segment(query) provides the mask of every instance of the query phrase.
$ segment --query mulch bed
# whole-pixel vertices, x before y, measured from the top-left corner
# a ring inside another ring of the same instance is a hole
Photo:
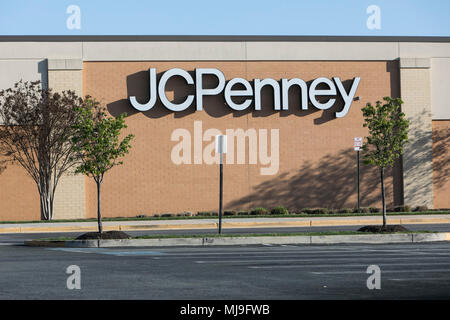
[[[89,240],[110,239],[131,239],[132,237],[124,232],[120,231],[109,231],[101,233],[98,232],[89,232],[81,235],[76,238],[76,240]]]
[[[370,226],[365,226],[357,230],[360,232],[380,233],[393,232],[408,232],[411,230],[409,230],[404,227],[400,225],[387,225],[384,227],[381,225],[374,225]]]

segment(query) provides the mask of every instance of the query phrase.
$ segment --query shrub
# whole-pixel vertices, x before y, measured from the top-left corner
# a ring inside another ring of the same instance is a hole
[[[145,218],[148,216],[144,214],[141,215],[137,215],[136,218]]]
[[[304,208],[303,210],[302,208],[302,213],[309,214],[328,214],[328,209],[326,208]]]
[[[236,216],[238,213],[236,211],[232,210],[226,210],[228,211],[224,211],[224,216]]]
[[[328,209],[328,214],[334,214],[338,213],[339,210],[337,209]]]
[[[199,216],[211,216],[211,212],[207,211],[200,211],[196,214]]]
[[[240,211],[239,210],[238,215],[249,215],[249,212],[247,211]]]
[[[328,214],[329,212],[330,211],[326,208],[316,208],[314,211],[315,214]]]
[[[289,212],[285,207],[281,206],[277,206],[277,207],[271,209],[270,214],[275,215],[288,215],[289,213]]]
[[[160,217],[160,215],[158,214],[154,214],[153,217]]]
[[[160,215],[162,216],[160,217],[172,217],[175,215],[172,213],[164,213]]]
[[[184,216],[189,216],[190,217],[195,215],[191,212],[183,212]]]
[[[414,211],[419,212],[424,212],[429,211],[428,207],[426,206],[418,206],[414,208]]]
[[[396,212],[411,212],[411,207],[407,205],[403,205],[405,206],[397,206],[393,208],[393,211]]]
[[[353,213],[353,210],[349,208],[341,208],[343,209],[339,209],[338,213],[342,213],[346,214],[349,213]]]
[[[266,215],[268,213],[267,209],[260,207],[256,207],[258,208],[255,208],[250,211],[250,215]]]
[[[373,213],[378,213],[382,210],[379,208],[373,207],[369,207],[370,212]]]
[[[371,209],[368,207],[361,207],[360,210],[361,214],[362,213],[368,214],[371,213]]]

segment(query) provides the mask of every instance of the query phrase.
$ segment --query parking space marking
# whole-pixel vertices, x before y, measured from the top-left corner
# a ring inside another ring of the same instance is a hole
[[[368,264],[359,264],[355,263],[355,264],[351,263],[352,264],[318,264],[288,265],[284,265],[262,266],[247,266],[247,268],[254,269],[277,269],[304,268],[308,267],[313,268],[319,268],[346,267],[350,268],[355,267],[360,267],[367,268]],[[414,266],[422,266],[446,265],[450,266],[450,262],[437,262],[435,263],[414,263]],[[381,263],[377,265],[381,267],[398,266],[411,266],[411,263]]]
[[[432,278],[398,278],[386,279],[389,281],[410,281],[414,282],[423,281],[437,281],[450,280],[450,277],[436,277]]]
[[[450,273],[449,269],[412,269],[408,270],[382,270],[383,274],[386,273],[411,273],[409,274],[416,273],[433,273],[431,272],[438,273]],[[322,272],[312,271],[309,273],[314,274],[318,274],[322,275],[331,274],[360,274],[358,273],[366,274],[366,270],[358,272],[359,271],[326,271]]]
[[[165,253],[159,251],[139,250],[119,250],[99,248],[50,248],[47,250],[60,251],[68,252],[83,253],[92,253],[108,255],[121,256],[137,256],[158,255],[164,255]]]
[[[273,263],[274,259],[267,260],[267,259],[252,260],[248,259],[244,259],[240,260],[198,260],[194,262],[201,264],[224,264],[247,263]],[[420,260],[427,259],[425,260],[436,259],[441,259],[446,257],[439,257],[441,256],[433,257],[418,256],[416,257],[384,257],[386,256],[378,257],[364,257],[358,256],[356,260],[368,260],[372,261],[381,260],[406,260],[404,259],[413,260]],[[300,257],[293,259],[288,259],[278,258],[274,261],[279,262],[310,262],[325,261],[329,262],[336,261],[346,261],[350,258],[346,257],[335,258],[325,257],[320,257],[313,259],[307,259]],[[381,264],[384,262],[379,262],[377,263]]]

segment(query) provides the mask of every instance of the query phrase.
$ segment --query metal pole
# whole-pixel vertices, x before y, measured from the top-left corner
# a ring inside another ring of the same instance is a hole
[[[220,153],[220,174],[219,201],[219,234],[221,234],[222,230],[222,215],[223,197],[223,155],[224,154]]]
[[[357,208],[358,214],[360,211],[360,152],[361,151],[357,150]]]

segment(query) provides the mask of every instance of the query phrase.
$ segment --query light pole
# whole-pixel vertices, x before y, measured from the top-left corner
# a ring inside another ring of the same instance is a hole
[[[224,135],[217,135],[216,138],[216,153],[219,153],[220,158],[219,167],[219,181],[220,179],[219,186],[219,222],[218,231],[220,235],[222,232],[222,227],[223,205],[223,156],[227,151],[227,137]]]

